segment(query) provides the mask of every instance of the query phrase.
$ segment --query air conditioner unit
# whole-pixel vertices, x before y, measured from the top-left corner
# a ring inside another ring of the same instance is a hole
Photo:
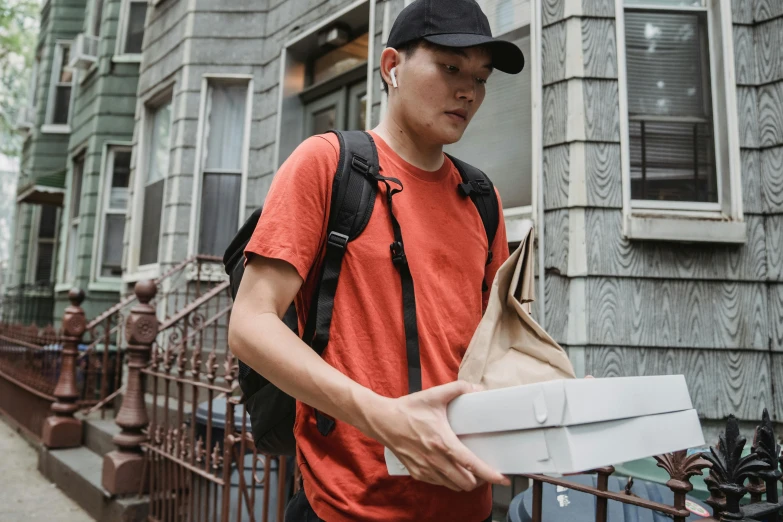
[[[72,46],[69,64],[70,68],[88,69],[96,62],[98,54],[99,37],[92,36],[81,33],[76,36]]]
[[[16,127],[17,131],[23,132],[28,131],[33,128],[34,124],[34,108],[29,106],[22,106],[17,114],[17,118]]]

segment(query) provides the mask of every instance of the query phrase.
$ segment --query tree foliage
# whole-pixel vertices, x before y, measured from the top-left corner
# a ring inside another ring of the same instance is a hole
[[[40,4],[38,0],[0,0],[0,152],[12,156],[18,156],[21,148],[21,139],[15,132],[17,113],[28,102],[28,88],[34,57],[39,25],[39,14]]]

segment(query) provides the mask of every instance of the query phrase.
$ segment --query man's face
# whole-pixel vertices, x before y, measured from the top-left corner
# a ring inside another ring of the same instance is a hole
[[[454,49],[424,44],[412,53],[406,53],[397,71],[400,88],[395,90],[396,101],[406,124],[415,134],[428,141],[444,145],[459,141],[471,120],[484,100],[486,82],[492,72],[490,51],[482,47]]]

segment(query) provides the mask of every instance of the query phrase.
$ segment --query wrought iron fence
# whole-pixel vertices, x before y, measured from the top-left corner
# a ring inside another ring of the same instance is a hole
[[[151,416],[148,429],[149,439],[143,446],[146,452],[150,498],[150,520],[158,522],[201,521],[282,521],[284,507],[294,485],[293,460],[258,453],[248,432],[249,420],[234,394],[237,387],[238,365],[228,348],[227,334],[232,304],[228,281],[223,281],[210,289],[188,306],[164,321],[152,349],[151,362],[142,372],[148,380],[147,388],[152,394]]]
[[[633,494],[630,480],[624,491],[611,491],[608,482],[614,471],[613,466],[589,472],[597,475],[597,485],[593,487],[567,479],[554,478],[541,475],[526,475],[532,482],[532,511],[529,518],[534,522],[542,522],[543,492],[544,484],[588,494],[595,497],[595,522],[607,522],[609,501],[641,507],[678,522],[684,522],[692,514],[686,507],[686,494],[693,489],[690,478],[710,471],[705,481],[712,496],[705,501],[713,510],[713,516],[701,520],[728,522],[779,522],[783,513],[783,504],[779,499],[778,488],[780,484],[783,459],[769,414],[764,410],[762,422],[756,429],[752,448],[749,454],[742,456],[747,440],[740,435],[737,419],[730,415],[725,431],[720,437],[718,444],[705,453],[689,454],[683,451],[655,457],[658,465],[668,473],[670,479],[666,484],[673,494],[673,505],[641,498]]]
[[[50,282],[24,284],[6,289],[0,297],[0,322],[7,324],[16,324],[35,325],[43,327],[54,323],[54,283]]]

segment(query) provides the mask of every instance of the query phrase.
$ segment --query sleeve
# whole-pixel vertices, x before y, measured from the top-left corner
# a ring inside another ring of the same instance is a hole
[[[292,265],[304,281],[318,258],[326,231],[333,179],[339,160],[339,144],[336,136],[330,134],[311,137],[304,141],[280,167],[270,187],[259,222],[245,250],[245,256],[257,255],[284,261]]]
[[[496,273],[499,268],[509,257],[509,250],[501,196],[496,190],[499,211],[498,228],[494,240],[491,246],[492,256],[492,262],[485,268],[485,280],[490,289]],[[489,295],[489,291],[483,293],[483,309],[485,310],[488,303]]]

